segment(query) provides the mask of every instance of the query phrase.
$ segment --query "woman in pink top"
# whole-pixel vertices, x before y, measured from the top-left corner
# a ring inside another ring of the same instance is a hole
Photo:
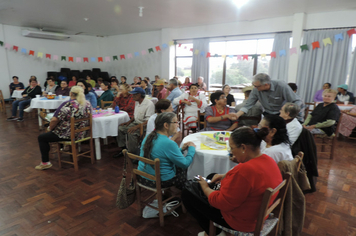
[[[346,110],[340,111],[343,113],[339,129],[339,133],[343,134],[342,135],[347,137],[351,135],[352,131],[356,126],[356,106],[355,106],[350,110]]]

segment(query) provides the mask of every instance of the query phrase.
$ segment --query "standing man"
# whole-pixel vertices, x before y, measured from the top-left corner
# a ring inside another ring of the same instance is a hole
[[[201,76],[199,76],[198,79],[198,85],[199,85],[198,89],[202,91],[207,91],[207,86],[204,82],[204,78]]]
[[[146,95],[145,91],[141,87],[137,87],[128,93],[133,94],[133,99],[135,102],[134,116],[127,122],[121,124],[118,129],[118,135],[117,137],[118,145],[120,149],[119,153],[114,155],[114,157],[118,157],[122,155],[122,150],[127,148],[128,152],[136,154],[138,150],[138,138],[140,134],[140,124],[144,123],[143,124],[145,133],[148,120],[155,112],[155,106],[151,100],[145,99]],[[127,136],[127,142],[125,141]]]
[[[297,98],[295,94],[289,86],[285,82],[281,81],[272,80],[267,74],[263,73],[259,73],[253,77],[252,84],[254,87],[244,107],[240,109],[241,110],[235,114],[237,118],[246,113],[259,101],[263,107],[265,111],[263,114],[266,115],[271,114],[278,115],[283,104],[287,102],[296,103],[300,108],[301,104],[301,100]]]
[[[177,109],[177,105],[173,104],[173,100],[177,97],[179,97],[182,93],[178,86],[178,80],[174,79],[170,79],[169,82],[169,86],[168,84],[167,88],[171,93],[165,98],[168,99],[172,104],[172,106],[175,113]]]

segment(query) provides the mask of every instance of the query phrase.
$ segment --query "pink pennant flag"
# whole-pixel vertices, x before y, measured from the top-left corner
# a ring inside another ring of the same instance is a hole
[[[76,57],[76,63],[80,63],[81,61],[81,57]]]
[[[53,60],[58,60],[58,55],[53,55]]]
[[[241,60],[242,58],[242,56],[241,55],[237,55],[237,60]]]
[[[130,54],[127,54],[127,58],[133,58],[133,57],[132,53],[128,53]]]
[[[297,50],[296,47],[292,47],[294,48],[290,48],[290,55],[297,54]]]
[[[142,55],[146,55],[147,54],[146,50],[142,50],[141,53]]]
[[[105,57],[105,62],[110,62],[110,57],[108,56]]]
[[[4,48],[6,49],[10,49],[11,47],[11,45],[7,43],[6,42]]]

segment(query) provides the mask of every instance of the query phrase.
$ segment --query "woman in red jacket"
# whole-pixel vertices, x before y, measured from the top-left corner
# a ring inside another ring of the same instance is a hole
[[[233,132],[229,140],[230,150],[230,159],[239,164],[225,174],[215,174],[212,178],[212,182],[216,183],[220,182],[220,190],[215,190],[211,189],[205,180],[201,179],[199,182],[204,193],[208,197],[209,205],[197,198],[189,191],[183,190],[182,195],[182,199],[185,206],[188,210],[198,222],[205,232],[202,232],[197,235],[209,235],[209,221],[211,220],[225,227],[242,232],[253,232],[257,221],[259,210],[265,190],[270,187],[275,188],[283,181],[280,171],[275,161],[270,157],[260,152],[260,146],[262,138],[268,134],[268,128],[263,128],[255,131],[248,127],[241,127]],[[217,228],[217,235],[222,230]],[[274,197],[271,201],[273,203]]]

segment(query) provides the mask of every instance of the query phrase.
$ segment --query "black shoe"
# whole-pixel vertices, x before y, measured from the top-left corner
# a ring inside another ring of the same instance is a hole
[[[18,117],[17,122],[21,122],[25,119],[22,118],[19,118]]]
[[[13,121],[19,119],[15,117],[10,117],[6,119],[8,120],[6,121]]]

